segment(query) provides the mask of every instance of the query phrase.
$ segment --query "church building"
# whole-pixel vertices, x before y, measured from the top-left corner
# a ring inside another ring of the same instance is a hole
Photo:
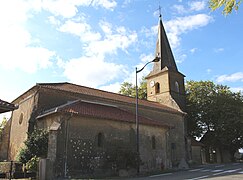
[[[159,61],[154,63],[153,69],[146,78],[147,82],[147,100],[138,100],[139,115],[138,113],[139,125],[139,159],[136,150],[136,98],[82,86],[66,82],[56,83],[38,83],[18,97],[12,103],[19,107],[12,112],[10,134],[8,148],[8,160],[16,160],[19,152],[27,138],[27,132],[32,132],[35,128],[48,130],[49,137],[47,158],[51,168],[53,177],[77,177],[108,176],[117,175],[122,170],[129,174],[136,170],[139,163],[139,172],[149,172],[180,167],[184,168],[186,156],[185,106],[185,98],[184,75],[179,72],[168,41],[162,22],[161,17],[158,26],[158,40],[156,46],[156,50],[155,57],[159,57]]]

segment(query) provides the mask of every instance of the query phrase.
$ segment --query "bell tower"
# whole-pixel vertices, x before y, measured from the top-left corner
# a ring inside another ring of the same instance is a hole
[[[161,15],[160,15],[158,27],[158,37],[156,45],[155,56],[159,56],[160,61],[154,63],[153,69],[146,78],[147,80],[147,100],[152,101],[158,102],[160,103],[182,111],[185,110],[185,94],[184,75],[178,71],[172,51],[165,31],[162,21]]]

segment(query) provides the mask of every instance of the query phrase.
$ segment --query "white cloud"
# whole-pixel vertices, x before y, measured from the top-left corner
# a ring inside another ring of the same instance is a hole
[[[64,75],[72,82],[89,86],[94,87],[102,86],[122,76],[124,77],[127,75],[126,68],[122,65],[117,64],[105,61],[105,55],[108,53],[114,53],[118,49],[124,49],[131,45],[131,41],[129,37],[117,35],[113,35],[110,39],[106,39],[102,41],[91,42],[89,45],[90,51],[86,49],[86,56],[81,57],[77,59],[72,59],[67,62],[64,67]]]
[[[230,90],[234,92],[242,92],[243,94],[243,87],[231,87]]]
[[[60,26],[61,25],[61,21],[54,16],[49,16],[48,19],[50,24],[54,25],[55,26]]]
[[[84,47],[87,56],[111,54],[117,53],[115,52],[119,49],[120,49],[126,52],[126,48],[130,47],[129,46],[137,41],[137,33],[134,31],[127,30],[126,28],[122,26],[118,27],[114,27],[109,23],[102,20],[99,24],[104,33],[104,34],[103,38],[100,33],[96,32],[93,32],[91,26],[85,22],[80,23],[72,21],[73,20],[68,20],[58,29],[62,32],[64,32],[69,33],[80,37],[80,40],[87,43]]]
[[[204,9],[205,9],[206,5],[207,4],[205,0],[201,1],[192,1],[188,2],[188,4],[190,8],[191,11],[200,11]]]
[[[212,17],[205,14],[199,14],[195,15],[182,17],[179,17],[175,19],[165,22],[165,26],[170,43],[173,48],[178,47],[180,44],[180,35],[189,31],[196,29],[200,27],[206,26],[208,24],[213,20]]]
[[[239,72],[229,75],[223,75],[219,76],[216,80],[218,82],[224,82],[228,81],[231,82],[242,81],[243,83],[243,72]]]
[[[115,0],[90,0],[93,2],[91,4],[94,6],[100,6],[113,11],[117,4]]]
[[[177,48],[180,46],[181,39],[181,35],[188,32],[199,28],[208,25],[213,20],[212,17],[205,14],[199,14],[195,15],[182,17],[178,17],[174,19],[167,21],[164,22],[164,26],[166,30],[166,33],[168,37],[170,44],[170,45],[175,51],[175,56],[176,60],[177,63],[181,63],[187,58],[187,54],[179,52],[176,52],[177,50],[181,50]],[[142,27],[141,33],[145,34],[146,39],[156,36],[158,32],[158,25],[151,27],[150,29]],[[195,53],[198,49],[194,48],[190,50],[191,53]]]
[[[156,26],[152,26],[151,28],[142,27],[141,29],[141,33],[143,34],[143,37],[144,35],[147,39],[153,37],[158,33],[158,25],[154,25]]]
[[[30,5],[31,3],[33,8],[34,7],[40,11],[42,9],[49,11],[51,13],[56,16],[61,16],[65,18],[71,18],[78,14],[78,6],[89,6],[105,8],[105,9],[113,11],[117,4],[115,0],[77,0],[73,1],[69,0],[44,0],[42,1],[38,0],[37,0],[30,1]]]
[[[0,58],[0,66],[6,69],[10,69],[12,70],[19,69],[26,72],[31,73],[35,72],[39,69],[48,67],[52,64],[51,59],[56,53],[45,48],[38,46],[38,39],[34,39],[31,35],[27,30],[25,26],[26,21],[31,17],[29,12],[32,8],[24,1],[4,1],[0,6],[0,21],[1,25],[0,32],[0,51],[1,49]]]
[[[183,5],[173,5],[173,7],[172,7],[177,13],[182,14],[186,13],[186,10]]]
[[[209,74],[212,72],[212,69],[208,69],[206,70],[208,75]]]
[[[105,91],[107,91],[117,93],[119,92],[121,85],[121,83],[117,82],[116,83],[107,85],[108,86],[102,86],[98,88]]]
[[[25,2],[17,0],[13,0],[11,1],[2,1],[0,5],[0,17],[1,27],[2,29],[2,25],[9,26],[18,24],[18,25],[25,22],[28,18],[27,13],[29,9],[28,5]]]
[[[186,54],[182,54],[177,56],[175,61],[176,61],[177,64],[184,62],[187,57],[187,55]]]
[[[1,66],[6,69],[12,70],[19,69],[25,72],[30,73],[34,73],[39,69],[43,69],[48,67],[52,64],[51,60],[55,55],[55,53],[44,48],[40,47],[18,47],[18,49],[16,49],[14,53],[13,53],[11,48],[7,49],[8,48],[4,48],[3,51],[0,56],[0,66]]]
[[[190,51],[192,54],[196,52],[198,49],[197,48],[193,48],[191,49],[190,50]]]
[[[140,70],[140,69],[144,67],[144,68],[142,71],[137,74],[138,82],[138,83],[141,82],[142,78],[148,75],[151,70],[153,66],[153,63],[150,63],[145,66],[145,67],[143,66],[147,63],[152,61],[155,57],[155,55],[153,55],[152,53],[147,55],[145,54],[141,54],[139,58],[140,59],[140,63],[136,65],[137,69]],[[135,80],[136,78],[135,76],[136,74],[134,69],[134,73],[130,73],[126,80],[124,81],[130,82],[134,84],[135,84]]]
[[[122,5],[123,8],[127,7],[132,1],[133,0],[124,0],[123,4]]]
[[[90,42],[85,49],[86,52],[88,56],[97,55],[113,54],[117,52],[118,49],[120,49],[126,52],[126,50],[130,45],[134,44],[137,40],[137,34],[136,32],[127,30],[123,27],[120,27],[115,29],[113,34],[106,34],[104,38],[99,40]]]
[[[224,48],[218,48],[214,49],[214,52],[219,53],[224,51]]]
[[[180,5],[177,4],[172,6],[172,9],[178,13],[181,14],[185,14],[201,11],[205,9],[207,4],[208,3],[204,0],[200,0],[202,1],[190,1],[186,4],[189,6],[185,7],[185,6],[180,4]]]
[[[117,78],[122,75],[124,76],[125,71],[125,67],[123,65],[119,65],[114,63],[105,62],[105,61],[103,57],[95,56],[92,57],[81,57],[76,59],[72,59],[68,61],[65,65],[64,75],[72,82],[74,83],[81,84],[92,87],[95,87],[103,85]]]
[[[56,16],[61,16],[66,18],[70,18],[75,16],[78,11],[77,6],[82,5],[88,5],[88,1],[86,0],[66,1],[68,0],[45,0],[40,3],[40,4],[43,9],[48,11],[55,15]]]
[[[101,37],[102,36],[98,33],[92,32],[91,29],[90,25],[89,25],[85,22],[83,22],[81,23],[70,20],[67,20],[64,24],[59,27],[59,31],[69,33],[77,36],[80,37],[80,40],[86,42],[95,41],[100,39]]]
[[[112,34],[112,24],[109,23],[105,21],[100,21],[99,25],[105,34]]]
[[[83,46],[83,55],[79,58],[69,60],[65,63],[61,60],[58,61],[59,67],[64,68],[64,75],[72,82],[89,86],[93,87],[97,87],[105,85],[110,82],[119,77],[123,74],[123,76],[126,75],[125,67],[121,65],[110,62],[107,59],[107,55],[116,54],[119,49],[127,53],[127,49],[137,41],[137,33],[129,30],[122,26],[117,27],[113,26],[108,22],[101,20],[98,25],[99,25],[103,32],[99,33],[92,30],[92,27],[82,19],[82,22],[77,22],[73,20],[68,20],[62,25],[58,27],[59,31],[72,34],[76,36],[80,37],[80,41],[85,43],[85,46]]]
[[[155,56],[151,54],[147,55],[146,54],[142,54],[141,53],[140,58],[142,64],[140,64],[139,66],[143,66],[141,65],[143,64],[151,61],[155,58]]]

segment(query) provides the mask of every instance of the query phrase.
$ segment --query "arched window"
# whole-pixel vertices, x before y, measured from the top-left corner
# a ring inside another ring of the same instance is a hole
[[[23,121],[23,113],[21,113],[19,119],[19,124],[21,125]]]
[[[156,141],[155,136],[152,136],[152,149],[156,149]]]
[[[104,135],[102,133],[98,133],[97,140],[97,146],[99,147],[103,147],[104,141]]]
[[[175,90],[178,94],[179,92],[179,84],[176,80],[175,85]]]
[[[157,82],[155,85],[155,93],[160,93],[160,83]]]

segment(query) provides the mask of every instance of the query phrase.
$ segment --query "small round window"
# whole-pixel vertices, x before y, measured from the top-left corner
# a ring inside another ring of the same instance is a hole
[[[23,114],[22,112],[19,118],[19,124],[22,124],[23,120]]]

